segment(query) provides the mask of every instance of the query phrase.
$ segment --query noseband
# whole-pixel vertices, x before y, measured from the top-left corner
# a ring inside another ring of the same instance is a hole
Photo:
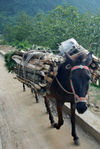
[[[70,79],[70,83],[72,91],[72,92],[67,91],[61,84],[56,76],[56,80],[59,85],[62,89],[62,90],[68,94],[72,94],[73,96],[73,93],[76,100],[75,102],[77,103],[78,102],[86,102],[86,100],[88,99],[88,95],[87,93],[85,97],[79,97],[75,92],[73,85],[72,79]],[[85,69],[89,71],[89,68],[86,66],[81,65],[77,65],[71,68],[71,74],[72,72],[73,71],[79,69]]]
[[[72,79],[70,79],[70,82],[72,90],[76,100],[76,104],[78,102],[86,102],[86,100],[88,99],[88,95],[87,93],[85,97],[79,97],[75,92],[73,85]],[[77,65],[77,66],[72,67],[71,72],[72,74],[72,70],[73,71],[77,69],[85,69],[89,71],[89,68],[86,66],[81,65]]]

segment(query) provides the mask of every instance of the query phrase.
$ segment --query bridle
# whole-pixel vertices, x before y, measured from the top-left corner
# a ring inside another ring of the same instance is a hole
[[[77,103],[78,102],[86,102],[88,98],[88,92],[85,97],[79,97],[76,93],[74,89],[72,79],[70,79],[71,88],[73,92],[74,96],[76,100],[75,102]],[[84,69],[89,71],[89,68],[86,66],[80,65],[78,65],[71,68],[71,74],[72,72],[73,71],[77,69]]]
[[[57,77],[56,75],[56,80],[59,85],[62,89],[62,90],[68,94],[74,95],[75,98],[75,100],[76,98],[75,103],[82,102],[86,102],[86,101],[88,98],[88,92],[85,97],[79,97],[76,93],[74,89],[72,79],[70,79],[70,83],[72,91],[73,92],[68,91],[62,86]],[[84,69],[89,71],[89,68],[87,66],[81,65],[75,65],[77,66],[73,66],[71,69],[71,73],[75,70],[80,69]]]

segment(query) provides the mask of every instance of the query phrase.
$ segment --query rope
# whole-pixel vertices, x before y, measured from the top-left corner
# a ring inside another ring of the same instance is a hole
[[[36,64],[37,66],[40,62],[41,55],[40,57],[39,55],[39,59],[38,59]],[[34,70],[33,79],[34,79],[36,74],[36,70]]]
[[[56,76],[56,80],[59,85],[60,86],[62,90],[68,94],[72,94],[73,96],[73,92],[70,92],[65,89],[64,88],[61,84],[57,78]]]
[[[25,54],[23,54],[23,60],[22,58],[23,62],[23,75],[25,79],[26,77],[26,71],[25,67],[28,63],[32,57],[33,55],[29,53],[25,61],[24,62],[24,58]]]

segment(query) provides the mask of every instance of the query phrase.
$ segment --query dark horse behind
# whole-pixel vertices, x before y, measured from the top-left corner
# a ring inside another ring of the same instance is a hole
[[[75,124],[75,109],[77,109],[78,113],[82,114],[83,113],[87,110],[87,101],[89,84],[91,76],[90,73],[89,68],[92,61],[92,54],[91,52],[87,55],[80,53],[78,54],[70,57],[70,56],[66,54],[65,62],[60,65],[58,69],[58,73],[56,77],[54,79],[51,85],[49,90],[44,97],[46,108],[49,114],[49,118],[52,125],[54,127],[57,129],[60,129],[61,125],[63,125],[64,120],[63,119],[62,112],[62,108],[65,102],[70,102],[71,108],[71,118],[72,130],[72,134],[75,144],[78,145],[79,143],[79,138],[76,133]],[[53,98],[56,100],[56,104],[58,115],[58,121],[56,124],[55,122],[52,114],[50,109],[49,98]]]

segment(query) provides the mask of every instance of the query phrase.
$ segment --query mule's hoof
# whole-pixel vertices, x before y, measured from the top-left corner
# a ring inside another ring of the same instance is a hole
[[[36,103],[39,103],[39,101],[36,101]]]
[[[53,127],[57,129],[60,129],[60,127],[57,123],[53,123]]]
[[[55,122],[54,122],[52,123],[51,124],[51,125],[54,129],[55,127]]]
[[[74,141],[75,145],[78,145],[76,146],[80,145],[80,143],[79,139],[75,139]]]

